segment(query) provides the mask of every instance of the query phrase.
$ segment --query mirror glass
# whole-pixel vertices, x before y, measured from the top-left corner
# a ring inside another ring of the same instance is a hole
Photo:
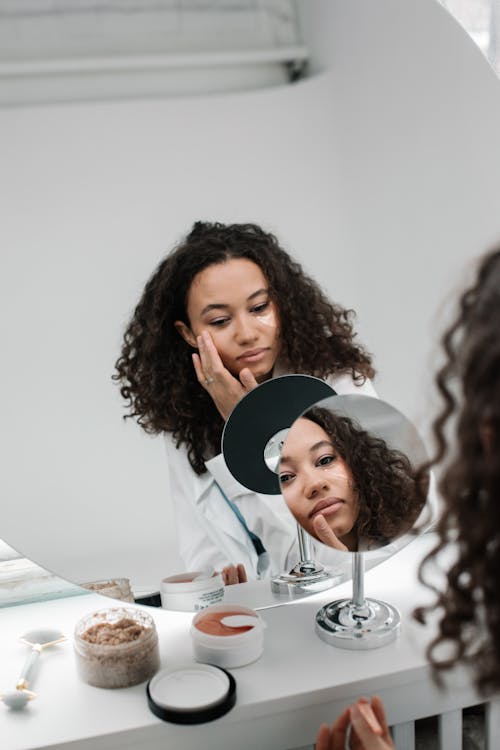
[[[414,425],[399,411],[384,401],[366,396],[353,394],[332,397],[319,402],[295,421],[283,443],[279,471],[281,490],[289,509],[302,528],[315,540],[337,550],[367,552],[379,549],[395,542],[405,535],[419,533],[430,523],[432,516],[428,473],[418,470],[427,459],[423,443]]]
[[[125,327],[145,283],[158,263],[198,219],[229,223],[254,221],[276,234],[284,246],[324,288],[327,295],[357,311],[360,340],[374,353],[379,374],[374,386],[413,415],[419,411],[432,374],[426,363],[435,310],[466,261],[498,233],[500,88],[489,67],[455,22],[433,0],[400,0],[396,14],[394,0],[333,0],[328,3],[298,2],[312,62],[310,79],[262,91],[170,99],[157,98],[2,108],[0,120],[2,219],[0,227],[0,324],[2,328],[1,537],[21,554],[58,575],[77,582],[129,577],[134,592],[154,592],[163,578],[185,570],[178,549],[178,521],[175,517],[163,436],[148,436],[131,420],[123,422],[124,405],[111,378]],[[196,529],[198,521],[182,509],[180,515]]]
[[[281,453],[284,442],[289,431],[289,427],[279,431],[270,438],[264,449],[264,461],[268,468],[274,473],[279,473],[279,466]]]

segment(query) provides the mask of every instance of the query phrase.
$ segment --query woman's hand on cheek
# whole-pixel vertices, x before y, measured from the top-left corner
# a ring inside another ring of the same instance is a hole
[[[313,518],[313,525],[317,538],[326,545],[335,549],[343,551],[349,551],[346,545],[341,542],[330,527],[324,517],[320,513]]]
[[[192,356],[197,378],[202,387],[209,393],[223,419],[227,420],[232,410],[245,394],[258,385],[252,373],[248,368],[244,368],[239,375],[239,379],[235,378],[224,365],[209,333],[205,331],[197,337],[198,353],[194,353]]]

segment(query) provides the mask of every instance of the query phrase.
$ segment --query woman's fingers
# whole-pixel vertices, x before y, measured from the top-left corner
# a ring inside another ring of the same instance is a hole
[[[313,526],[319,540],[328,546],[343,551],[348,551],[348,549],[338,538],[329,526],[324,517],[320,513],[313,518]]]
[[[327,724],[322,724],[316,736],[315,750],[344,750],[348,728],[350,723],[350,717],[349,708],[346,709],[337,719],[330,730]]]
[[[371,702],[371,706],[374,714],[376,718],[382,729],[382,736],[387,739],[391,740],[390,730],[388,725],[382,700],[377,696],[373,696]]]
[[[255,378],[253,374],[249,368],[243,368],[239,374],[239,379],[246,391],[250,391],[259,385]]]
[[[349,707],[344,710],[344,711],[336,720],[332,727],[331,738],[331,750],[344,750],[345,744],[346,736],[350,722],[350,716]]]
[[[353,728],[362,745],[365,750],[395,750],[395,747],[390,736],[388,738],[381,736],[382,730],[369,705],[365,703],[360,703],[353,705],[350,709],[350,715]],[[378,727],[377,731],[374,727]]]
[[[246,570],[243,564],[238,564],[237,567],[237,572],[238,582],[241,583],[247,582],[247,577]]]
[[[210,335],[207,331],[203,331],[201,335],[197,337],[198,353],[192,355],[198,381],[209,394],[223,419],[227,420],[230,414],[236,405],[246,393],[245,388],[238,378],[234,377],[224,365]]]
[[[345,750],[347,737],[349,741],[349,749],[354,750],[396,750],[390,734],[382,701],[376,695],[370,703],[366,698],[360,698],[358,703],[346,708],[333,725],[331,731],[325,723],[319,729],[316,740],[315,750]]]
[[[224,584],[227,585],[233,585],[239,583],[239,575],[237,567],[234,565],[225,566],[221,572]]]
[[[197,337],[198,348],[202,367],[207,379],[216,378],[226,373],[227,371],[223,364],[219,354],[211,337],[207,331],[202,331],[201,335]]]
[[[232,585],[237,583],[237,575],[235,567],[236,566],[230,565],[224,567],[222,571],[222,577],[225,585]]]
[[[234,584],[247,582],[247,577],[246,570],[243,564],[239,563],[241,564],[235,565],[229,565],[224,567],[221,572],[222,577],[225,585],[234,585]]]
[[[368,701],[366,700],[360,700],[357,705],[358,708],[361,714],[370,728],[376,735],[381,736],[383,732],[382,728],[375,715]]]
[[[201,361],[199,356],[196,352],[192,354],[192,359],[198,381],[201,385],[205,386],[206,377],[202,367]]]
[[[314,750],[331,750],[330,743],[330,730],[328,724],[322,724],[317,734]]]

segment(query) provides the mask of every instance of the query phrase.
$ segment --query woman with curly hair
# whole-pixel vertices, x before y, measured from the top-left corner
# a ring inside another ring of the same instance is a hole
[[[487,255],[480,264],[475,281],[460,297],[458,315],[441,340],[447,361],[435,377],[444,405],[433,426],[437,447],[436,455],[425,469],[448,459],[438,487],[444,502],[444,511],[437,526],[438,543],[422,562],[419,573],[420,579],[436,593],[436,599],[431,605],[417,609],[414,616],[423,623],[426,615],[437,610],[440,614],[438,633],[426,650],[435,678],[441,685],[443,673],[460,663],[467,664],[479,692],[485,694],[500,687],[500,353],[500,247]],[[357,704],[344,712],[331,729],[324,724],[317,735],[316,750],[335,750],[342,748],[349,720],[355,732],[360,750],[393,750],[395,746],[390,736],[381,701],[374,697],[372,706]],[[425,580],[425,572],[432,566],[440,567],[439,555],[450,545],[454,551],[454,561],[447,570],[445,586],[437,586]],[[452,429],[455,437],[451,445],[447,437]]]
[[[384,440],[371,434],[351,419],[327,408],[315,407],[307,412],[293,424],[286,438],[280,464],[280,482],[285,501],[296,519],[309,534],[331,547],[346,551],[364,551],[384,546],[410,530],[422,510],[426,495],[425,488],[420,493],[414,470],[408,457],[399,450],[390,449]]]
[[[175,506],[180,553],[188,569],[227,566],[241,561],[252,579],[282,570],[296,535],[284,502],[248,492],[232,478],[219,452],[224,422],[243,395],[262,381],[286,373],[310,374],[328,381],[338,393],[357,391],[374,394],[369,378],[375,375],[369,354],[353,340],[352,312],[330,302],[319,287],[279,245],[277,239],[255,224],[195,223],[189,235],[160,263],[146,285],[125,332],[114,378],[119,382],[130,413],[147,433],[165,434],[171,485],[171,496]]]
[[[458,550],[457,558],[446,574],[446,591],[438,592],[432,609],[438,607],[442,614],[437,638],[429,645],[428,655],[437,677],[461,660],[472,668],[478,690],[482,692],[500,688],[500,375],[500,248],[483,258],[475,282],[460,298],[458,316],[442,338],[447,361],[435,378],[445,405],[433,425],[438,448],[433,463],[451,456],[438,486],[445,503],[445,509],[437,527],[439,542],[423,562],[420,571],[421,580],[425,583],[424,573],[431,562],[436,562],[440,552],[450,543]],[[444,659],[438,655],[442,645],[453,645],[452,657]],[[456,440],[451,448],[446,437],[450,423],[455,428]],[[423,620],[430,607],[417,610],[417,618]]]

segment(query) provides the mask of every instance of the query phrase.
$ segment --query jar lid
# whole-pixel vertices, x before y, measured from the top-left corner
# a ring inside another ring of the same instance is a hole
[[[236,703],[236,684],[233,676],[224,669],[206,664],[192,663],[179,665],[162,669],[148,682],[146,689],[148,704],[151,711],[162,720],[180,724],[196,724],[210,721],[225,715]]]
[[[223,580],[221,574],[214,571],[195,571],[172,576],[162,579],[161,584],[161,592],[175,595],[187,593],[189,594],[211,590],[217,590],[223,587]]]

